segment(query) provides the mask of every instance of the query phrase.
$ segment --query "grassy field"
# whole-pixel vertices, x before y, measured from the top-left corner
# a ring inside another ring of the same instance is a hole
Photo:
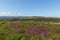
[[[12,20],[0,20],[0,40],[60,40],[60,22],[56,22],[46,21],[41,21],[27,20],[19,20],[21,19],[14,20],[10,19]]]

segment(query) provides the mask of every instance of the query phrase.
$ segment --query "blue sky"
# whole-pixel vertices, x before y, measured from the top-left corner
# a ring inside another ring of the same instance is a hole
[[[56,17],[60,17],[60,0],[0,0],[0,16],[43,16]]]

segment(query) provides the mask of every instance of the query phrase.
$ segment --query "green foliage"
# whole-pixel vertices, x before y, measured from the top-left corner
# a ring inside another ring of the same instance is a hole
[[[23,40],[23,36],[24,38],[23,34],[10,34],[12,35],[8,35],[6,39],[9,40]]]
[[[38,35],[34,35],[36,36],[32,36],[31,39],[32,40],[43,40],[45,39]]]
[[[41,28],[42,26],[42,29],[46,27],[44,26],[48,25],[49,26],[45,28],[48,28],[49,28],[49,30],[51,33],[52,34],[47,37],[49,38],[41,38],[43,37],[38,35],[32,36],[30,38],[30,40],[51,40],[55,39],[55,38],[57,35],[57,33],[60,33],[60,29],[58,29],[59,26],[60,28],[60,25],[58,23],[54,22],[49,22],[37,21],[32,20],[28,21],[29,20],[25,21],[19,20],[15,22],[19,22],[19,27],[18,28],[14,28],[11,24],[11,22],[14,22],[11,20],[12,21],[8,20],[6,21],[0,21],[0,40],[25,40],[26,39],[25,35],[26,37],[26,33],[25,32],[26,32],[25,29],[27,25],[30,25],[32,27],[37,25],[38,24]],[[15,33],[17,29],[17,32],[22,31],[18,29],[21,28],[25,31],[24,32],[22,33],[15,34],[14,31]],[[58,28],[56,29],[58,30],[54,29],[54,28]],[[14,21],[15,21],[15,20],[14,19]],[[13,34],[10,34],[11,33]]]

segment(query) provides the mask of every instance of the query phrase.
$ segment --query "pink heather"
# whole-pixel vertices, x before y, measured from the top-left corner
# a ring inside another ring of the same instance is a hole
[[[18,22],[13,22],[12,24],[13,26],[18,27],[19,26]]]

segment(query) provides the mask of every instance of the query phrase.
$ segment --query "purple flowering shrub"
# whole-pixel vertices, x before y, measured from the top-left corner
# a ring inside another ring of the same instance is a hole
[[[16,29],[19,25],[19,23],[17,22],[12,22],[12,26],[16,27]]]
[[[51,33],[48,28],[42,28],[42,26],[33,26],[35,27],[31,26],[27,26],[26,28],[26,32],[27,36],[32,36],[39,35],[44,38],[48,38]]]

